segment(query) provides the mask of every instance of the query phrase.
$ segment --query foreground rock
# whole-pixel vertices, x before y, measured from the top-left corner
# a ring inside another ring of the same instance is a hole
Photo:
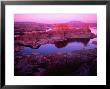
[[[97,49],[90,49],[86,50],[81,50],[68,53],[59,52],[52,54],[47,55],[45,56],[38,53],[33,53],[29,55],[22,55],[24,56],[20,55],[20,54],[15,56],[15,75],[18,76],[37,76],[39,75],[44,76],[42,75],[49,76],[82,76],[80,75],[85,76],[92,76],[97,75]]]

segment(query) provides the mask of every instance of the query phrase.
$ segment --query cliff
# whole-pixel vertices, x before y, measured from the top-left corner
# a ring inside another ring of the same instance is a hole
[[[24,46],[29,46],[33,48],[36,48],[40,45],[49,43],[53,43],[59,41],[67,40],[68,39],[83,38],[90,38],[88,39],[95,38],[96,36],[96,35],[92,33],[91,32],[89,29],[85,29],[81,28],[82,29],[76,29],[62,30],[61,31],[55,30],[47,32],[38,32],[34,31],[30,32],[25,32],[24,34],[20,35],[15,35],[15,44],[18,44]]]

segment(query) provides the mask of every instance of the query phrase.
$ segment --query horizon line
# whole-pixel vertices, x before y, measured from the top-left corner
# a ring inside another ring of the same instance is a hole
[[[88,22],[78,21],[74,21],[62,22],[50,23],[43,22],[45,23],[41,22],[31,21],[14,21],[14,23],[19,22],[25,22],[36,23],[49,24],[55,24],[66,23],[64,24],[71,22],[76,22],[89,23],[96,23],[97,25],[97,22]]]

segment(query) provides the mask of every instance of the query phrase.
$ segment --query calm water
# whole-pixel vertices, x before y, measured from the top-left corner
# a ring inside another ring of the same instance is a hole
[[[20,54],[25,55],[26,54],[39,53],[45,55],[52,53],[59,52],[70,52],[78,50],[88,49],[92,49],[97,47],[97,45],[92,43],[94,42],[92,41],[97,41],[97,38],[93,38],[95,39],[75,39],[64,41],[56,42],[53,44],[48,44],[42,45],[38,48],[34,49],[29,47],[24,47],[21,51],[20,49]],[[92,29],[91,31],[96,34],[96,30]]]
[[[59,42],[58,44],[58,42],[54,44],[49,44],[41,45],[39,48],[35,49],[29,47],[25,47],[19,52],[24,55],[26,54],[37,53],[44,54],[44,55],[56,52],[70,52],[78,50],[88,49],[92,49],[97,47],[97,45],[92,43],[94,41],[96,41],[96,38],[93,39],[90,39],[88,43],[84,42],[86,41],[82,42],[78,41],[80,40],[76,41],[78,40],[75,41],[66,43],[66,44],[65,46],[65,42]]]

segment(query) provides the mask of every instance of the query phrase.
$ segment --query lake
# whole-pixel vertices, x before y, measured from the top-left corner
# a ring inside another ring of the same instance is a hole
[[[51,53],[62,52],[72,52],[77,50],[92,49],[97,48],[97,45],[92,42],[97,42],[97,38],[89,39],[81,38],[79,39],[69,39],[65,41],[64,39],[64,41],[54,42],[54,44],[48,44],[40,45],[39,48],[34,49],[34,48],[29,47],[25,47],[22,49],[21,49],[19,53],[23,55],[25,55],[35,53],[39,53],[43,55],[47,55]],[[96,34],[96,29],[91,28],[91,32],[95,34]]]
[[[79,38],[78,41],[76,40],[72,42],[67,42],[69,43],[63,42],[59,42],[58,44],[58,42],[54,44],[49,44],[41,45],[39,48],[35,49],[28,47],[24,47],[21,51],[20,49],[20,54],[25,55],[33,53],[39,53],[45,55],[52,53],[59,52],[70,52],[78,50],[88,49],[92,49],[97,47],[97,45],[92,43],[94,42],[92,41],[96,41],[96,38],[92,39],[90,39],[88,43],[85,42],[85,38],[84,40],[83,38],[84,42],[79,41]],[[66,45],[64,44],[66,43]]]

